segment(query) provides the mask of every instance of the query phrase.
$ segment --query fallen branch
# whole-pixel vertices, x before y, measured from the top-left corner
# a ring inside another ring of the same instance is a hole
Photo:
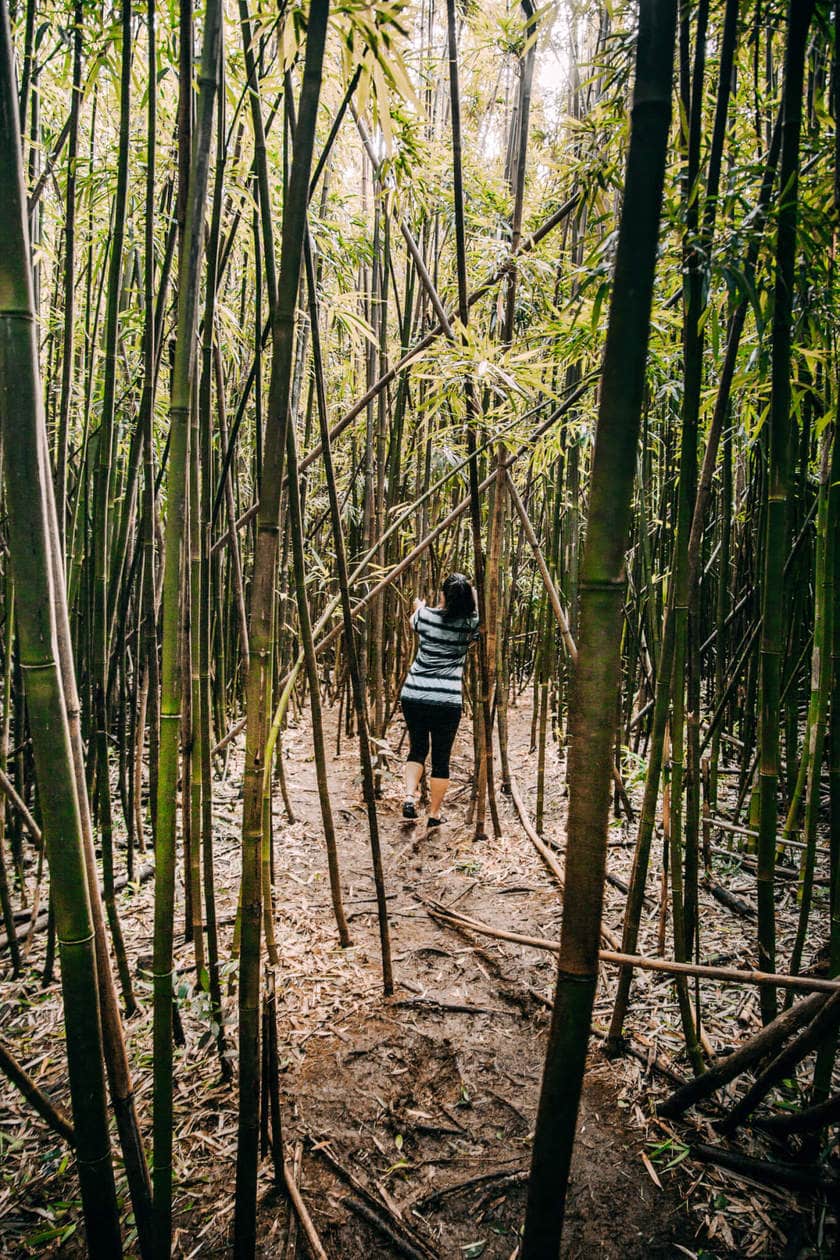
[[[302,1197],[294,1177],[293,1171],[288,1162],[284,1160],[284,1176],[285,1186],[300,1226],[306,1236],[311,1255],[317,1260],[329,1260]]]
[[[823,992],[816,992],[785,1011],[731,1054],[715,1063],[708,1071],[688,1082],[658,1106],[658,1111],[661,1116],[678,1117],[689,1107],[709,1096],[753,1065],[775,1051],[787,1038],[812,1019],[826,1002]]]
[[[759,985],[770,985],[807,992],[820,999],[818,1006],[825,1002],[824,993],[830,993],[840,999],[840,980],[762,972],[737,968],[708,966],[628,954],[613,950],[599,950],[599,960],[608,964],[660,972],[670,975],[683,975],[732,983]],[[559,942],[494,928],[482,922],[449,910],[440,903],[423,902],[432,917],[468,928],[480,934],[554,953],[559,953]],[[727,1063],[732,1055],[722,1062]]]
[[[563,873],[554,855],[538,834],[531,822],[517,785],[515,778],[511,774],[510,781],[510,792],[521,823],[528,837],[555,878],[559,886],[561,893],[565,890],[565,881]],[[601,925],[601,940],[614,950],[619,944],[618,938],[607,928]],[[548,947],[554,950],[559,950],[559,945],[552,944]]]
[[[425,1260],[436,1260],[437,1254],[429,1244],[407,1225],[398,1212],[382,1199],[371,1192],[337,1157],[327,1141],[316,1142],[312,1136],[308,1135],[312,1153],[322,1158],[336,1174],[350,1186],[377,1216],[387,1217],[392,1233],[401,1235],[403,1248],[411,1248],[415,1255],[420,1255]]]
[[[512,1013],[498,1008],[489,1008],[472,1005],[465,1003],[451,1002],[431,997],[422,995],[414,997],[396,1000],[388,1004],[395,1007],[404,1008],[424,1006],[450,1013],[460,1013],[474,1015],[487,1015],[506,1016]]]
[[[425,1251],[418,1251],[413,1245],[391,1226],[388,1220],[366,1202],[348,1196],[342,1201],[352,1210],[375,1228],[408,1260],[428,1260],[429,1253]]]
[[[840,1178],[816,1166],[799,1166],[750,1157],[737,1152],[706,1144],[698,1144],[690,1148],[693,1157],[703,1162],[713,1163],[720,1167],[773,1187],[836,1194],[840,1189]]]
[[[114,891],[120,891],[131,882],[143,884],[154,876],[154,865],[145,863],[139,870],[132,881],[129,881],[127,874],[120,875],[114,882]],[[27,921],[16,929],[16,936],[18,940],[22,940],[32,932],[41,931],[47,927],[48,921],[48,910],[44,910],[34,921]],[[8,937],[4,934],[0,939],[0,951],[8,947]]]
[[[17,1060],[8,1045],[0,1037],[0,1068],[11,1082],[53,1131],[71,1146],[76,1146],[72,1123],[61,1108],[55,1104],[37,1084]]]
[[[298,1229],[297,1217],[294,1212],[290,1212],[283,1260],[296,1260],[297,1251]],[[293,1169],[296,1185],[300,1176],[302,1164],[303,1150],[303,1142],[299,1140],[295,1145]]]
[[[445,1198],[491,1183],[498,1183],[500,1187],[506,1185],[522,1184],[528,1180],[528,1170],[519,1170],[512,1172],[504,1170],[498,1170],[493,1172],[479,1174],[453,1184],[434,1191],[413,1202],[412,1210],[425,1211],[437,1205]]]
[[[814,1133],[825,1127],[840,1121],[840,1092],[825,1101],[797,1112],[785,1112],[762,1118],[756,1121],[761,1128],[777,1136]]]
[[[835,1030],[840,1020],[840,992],[836,992],[818,1011],[808,1024],[773,1060],[758,1077],[746,1093],[715,1126],[721,1132],[730,1134],[738,1128],[775,1085],[789,1077],[798,1063],[821,1043],[824,1038]]]
[[[718,882],[707,878],[704,882],[704,886],[719,903],[732,912],[744,918],[753,919],[757,916],[753,906],[735,895]]]

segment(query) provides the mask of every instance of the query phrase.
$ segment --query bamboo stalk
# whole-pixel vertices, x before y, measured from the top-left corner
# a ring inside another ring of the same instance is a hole
[[[27,699],[46,844],[52,876],[52,902],[60,951],[68,1066],[77,1150],[77,1162],[89,1250],[92,1258],[122,1255],[119,1219],[109,1138],[95,954],[79,807],[61,678],[55,654],[55,609],[51,569],[47,496],[51,495],[35,324],[35,313],[12,45],[6,2],[0,4],[0,164],[7,173],[5,195],[0,206],[0,421],[4,450],[9,543],[16,588],[21,662],[26,679]]]
[[[709,966],[624,953],[614,949],[599,949],[598,957],[601,962],[615,966],[626,966],[634,969],[660,972],[672,976],[694,977],[734,984],[744,984],[759,987],[772,984],[795,992],[836,994],[840,991],[840,981],[818,977],[792,975],[781,973],[765,973],[755,969]],[[560,943],[548,939],[499,929],[454,911],[447,910],[442,904],[429,902],[429,913],[436,918],[445,920],[483,935],[555,954],[560,952]]]
[[[644,0],[640,5],[631,129],[590,484],[587,535],[581,564],[579,657],[570,704],[569,803],[566,890],[555,999],[535,1132],[521,1260],[539,1260],[559,1252],[567,1187],[597,979],[597,958],[605,872],[613,730],[613,705],[604,701],[617,695],[625,555],[644,391],[646,358],[669,125],[676,5],[673,0]]]
[[[182,697],[179,641],[182,561],[185,527],[189,437],[188,426],[195,356],[199,273],[215,101],[222,44],[222,12],[218,0],[211,0],[206,11],[194,147],[192,155],[184,241],[179,271],[177,328],[170,400],[171,445],[163,569],[160,762],[158,773],[153,979],[154,989],[154,1153],[153,1174],[156,1253],[167,1256],[171,1246],[172,1214],[173,1081],[173,952],[178,763],[178,746]]]
[[[270,697],[266,692],[273,662],[274,588],[284,461],[293,363],[294,314],[298,293],[315,128],[322,76],[329,0],[313,0],[310,8],[302,86],[284,214],[277,303],[272,318],[274,344],[268,418],[262,460],[260,500],[251,595],[246,711],[247,715],[242,836],[243,840],[239,988],[239,1073],[240,1101],[237,1148],[234,1254],[237,1260],[250,1260],[256,1245],[256,1211],[258,1162],[260,1065],[260,997],[262,896],[263,777]]]

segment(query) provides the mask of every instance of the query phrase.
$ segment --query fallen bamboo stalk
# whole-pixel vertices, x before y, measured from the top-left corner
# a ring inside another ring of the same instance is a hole
[[[840,1092],[826,1100],[797,1112],[785,1112],[755,1119],[755,1125],[771,1133],[784,1136],[817,1132],[821,1129],[840,1121]]]
[[[283,1260],[296,1260],[297,1250],[298,1226],[297,1215],[290,1211]],[[301,1172],[303,1152],[303,1144],[300,1140],[296,1143],[294,1155],[294,1175],[296,1185]]]
[[[482,1173],[445,1187],[435,1190],[412,1203],[412,1210],[425,1211],[437,1205],[445,1198],[482,1186],[494,1183],[500,1189],[506,1185],[520,1184],[528,1180],[528,1170],[505,1170],[501,1169],[493,1172]]]
[[[44,910],[33,922],[27,914],[27,921],[17,928],[15,933],[18,940],[22,940],[30,933],[44,930],[48,922],[48,910]],[[131,882],[143,884],[149,880],[154,874],[154,866],[148,863],[141,866],[135,877]],[[126,887],[130,881],[126,873],[116,878],[114,885],[114,890],[119,891]],[[8,937],[4,934],[0,939],[0,951],[8,947]]]
[[[396,1231],[385,1217],[368,1203],[362,1200],[347,1196],[344,1200],[345,1204],[359,1216],[376,1229],[407,1260],[428,1260],[430,1253],[418,1251],[402,1234]]]
[[[30,833],[38,848],[42,848],[42,833],[26,805],[15,789],[7,775],[0,769],[0,789],[20,815],[22,820]]]
[[[286,1189],[298,1220],[299,1224],[305,1235],[311,1255],[317,1260],[329,1260],[301,1194],[294,1177],[293,1171],[288,1161],[284,1161],[284,1180]]]
[[[813,994],[819,993],[840,994],[840,980],[817,977],[787,975],[728,967],[716,967],[627,954],[611,949],[603,949],[599,951],[599,961],[616,966],[627,966],[642,970],[657,971],[670,975],[680,975],[750,985],[772,985]],[[432,916],[475,931],[479,934],[559,954],[560,942],[494,928],[482,922],[449,910],[439,903],[424,902]]]
[[[399,1208],[375,1194],[348,1168],[340,1161],[326,1140],[318,1141],[310,1134],[308,1138],[312,1153],[323,1159],[334,1172],[351,1187],[363,1202],[375,1213],[390,1220],[392,1232],[401,1235],[403,1246],[408,1245],[415,1254],[420,1254],[423,1260],[434,1260],[437,1254],[421,1235],[408,1224],[399,1213]]]
[[[840,1178],[815,1166],[803,1167],[750,1157],[739,1152],[701,1143],[690,1147],[693,1158],[712,1164],[770,1186],[783,1187],[787,1189],[836,1193],[840,1190]]]
[[[71,1146],[75,1147],[75,1138],[72,1123],[61,1108],[52,1101],[17,1060],[8,1045],[0,1037],[0,1068],[11,1082],[53,1131]]]
[[[708,878],[702,883],[706,890],[724,907],[743,918],[755,919],[756,915],[755,907],[744,901],[715,880]]]
[[[810,1021],[825,1003],[826,997],[820,992],[812,994],[787,1009],[731,1053],[714,1064],[707,1072],[695,1077],[673,1093],[658,1106],[660,1116],[677,1117],[691,1106],[707,1098],[758,1062],[775,1053],[778,1047],[802,1026]]]
[[[524,830],[544,862],[556,879],[562,894],[565,889],[565,882],[563,873],[554,855],[538,834],[531,822],[514,777],[510,777],[510,789],[512,798]],[[601,939],[612,949],[617,948],[619,943],[618,938],[607,928],[601,925]],[[550,949],[559,950],[559,946],[551,944]]]
[[[795,1077],[795,1067],[823,1041],[826,1036],[835,1031],[840,1021],[840,992],[836,992],[815,1015],[813,1019],[793,1040],[788,1043],[760,1074],[742,1098],[738,1100],[723,1119],[715,1124],[720,1133],[730,1135],[744,1122],[775,1085],[790,1077]]]
[[[707,821],[713,830],[721,830],[757,839],[758,834],[756,830],[749,827],[731,823],[726,820],[711,816]],[[788,847],[803,850],[807,847],[804,843],[790,839],[784,836],[780,836],[775,840],[776,847]],[[828,855],[830,851],[827,847],[816,845],[815,852],[819,854]],[[792,831],[799,832],[802,828],[791,828]]]

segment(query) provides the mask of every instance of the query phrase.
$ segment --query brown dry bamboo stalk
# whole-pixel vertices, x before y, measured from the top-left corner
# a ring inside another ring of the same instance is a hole
[[[285,1186],[299,1223],[306,1237],[309,1249],[314,1260],[330,1260],[322,1244],[294,1178],[293,1172],[287,1160],[284,1167]]]
[[[72,1123],[61,1108],[43,1091],[18,1061],[5,1041],[0,1037],[0,1068],[51,1129],[71,1146],[76,1145]]]
[[[6,796],[12,805],[20,815],[22,820],[30,833],[38,848],[42,848],[42,833],[23,800],[16,791],[8,776],[0,769],[0,789]]]
[[[564,875],[555,856],[537,833],[531,822],[514,776],[511,774],[510,783],[511,795],[523,828],[545,863],[557,881],[561,892],[565,892],[565,880]],[[610,949],[617,949],[619,944],[618,938],[607,928],[601,924],[601,938]]]
[[[628,955],[612,949],[603,949],[598,952],[600,961],[609,965],[627,966],[641,970],[658,971],[671,975],[683,975],[724,982],[754,985],[771,985],[809,993],[840,993],[840,981],[818,977],[796,976],[727,967],[705,966],[637,955]],[[434,917],[474,931],[479,934],[554,953],[559,953],[559,942],[499,929],[429,902],[429,912]]]

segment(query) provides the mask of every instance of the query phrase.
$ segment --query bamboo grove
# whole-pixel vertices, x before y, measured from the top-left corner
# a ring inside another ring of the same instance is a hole
[[[282,749],[289,717],[308,722],[336,943],[350,945],[324,714],[337,709],[340,733],[357,747],[378,919],[383,1001],[398,982],[383,861],[402,681],[411,658],[410,602],[456,568],[475,575],[483,630],[468,678],[474,765],[468,818],[477,843],[502,829],[498,802],[520,796],[507,742],[512,708],[527,709],[536,759],[536,838],[552,791],[569,790],[564,926],[521,1250],[523,1260],[556,1256],[601,947],[702,968],[706,960],[700,889],[734,912],[720,863],[737,860],[754,884],[753,966],[792,982],[760,984],[761,1057],[799,1029],[779,1073],[815,1051],[808,1105],[837,1120],[837,989],[795,999],[795,979],[840,973],[840,449],[836,440],[840,69],[836,9],[826,0],[730,0],[456,4],[454,0],[311,0],[304,5],[141,0],[0,0],[0,540],[0,895],[5,967],[16,976],[28,966],[19,944],[35,896],[47,911],[47,982],[61,978],[75,1152],[90,1255],[121,1255],[120,1213],[130,1207],[139,1255],[169,1256],[177,1201],[174,940],[187,936],[213,1034],[206,1047],[238,1101],[234,1254],[256,1254],[261,1123],[269,1124],[275,1178],[291,1180],[282,1145],[278,1047],[286,1036],[277,997],[285,966],[275,935],[274,889],[283,881],[282,828],[295,809]],[[232,934],[217,924],[213,802],[218,770],[234,758],[242,784],[240,905]],[[727,1059],[710,1064],[699,985],[674,968],[690,1093],[671,1100],[676,1112],[715,1088]],[[620,941],[604,941],[601,914],[611,808],[632,830],[635,857]],[[154,877],[153,957],[141,987],[129,963],[116,890]],[[620,1055],[628,1027],[646,1025],[627,962],[618,968],[607,1050]],[[152,1008],[154,1064],[132,1064],[123,1031]],[[798,924],[792,944],[777,935],[778,894],[793,885]],[[137,1076],[153,1073],[151,1115],[136,1105]],[[552,782],[552,746],[562,755],[562,783]]]

